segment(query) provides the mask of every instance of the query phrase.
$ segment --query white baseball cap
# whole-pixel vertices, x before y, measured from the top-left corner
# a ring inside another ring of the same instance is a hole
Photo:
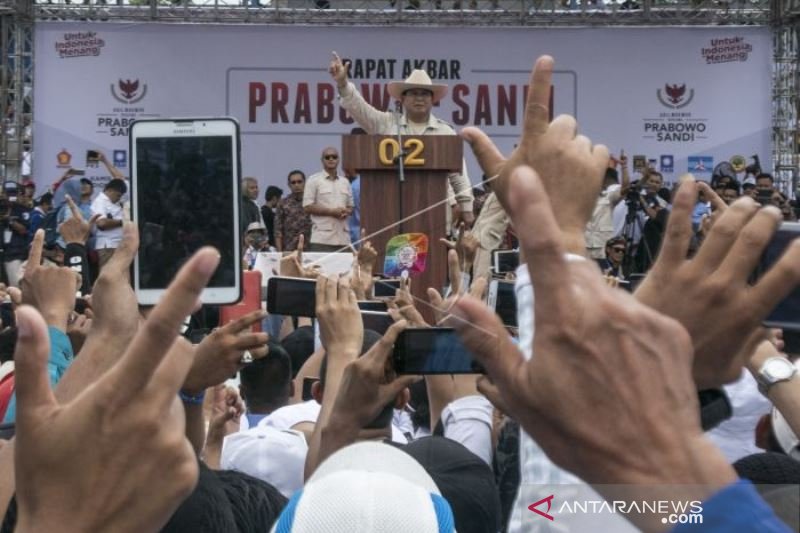
[[[391,445],[378,442],[360,442],[339,450],[319,466],[302,490],[295,493],[272,529],[272,533],[360,533],[455,533],[454,520],[450,506],[440,493],[434,481],[414,458]]]
[[[288,498],[296,491],[303,488],[304,468],[308,447],[305,437],[302,432],[286,429],[280,429],[264,426],[257,426],[247,430],[234,433],[224,438],[221,456],[221,468],[242,472],[271,484]]]

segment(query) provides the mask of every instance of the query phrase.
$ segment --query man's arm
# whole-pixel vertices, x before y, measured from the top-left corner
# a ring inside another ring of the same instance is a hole
[[[124,181],[127,180],[120,170],[110,163],[104,153],[98,150],[99,161],[102,162],[113,179],[120,179]]]
[[[340,98],[340,105],[347,110],[356,122],[370,134],[388,134],[393,133],[394,121],[393,113],[378,110],[368,103],[364,99],[356,89],[354,84],[348,81],[347,72],[348,62],[343,64],[337,53],[333,51],[333,57],[330,63],[329,72],[336,83]]]
[[[114,228],[123,227],[123,220],[119,219],[119,220],[115,219],[105,218],[99,218],[96,224],[99,229],[104,230],[109,230]]]

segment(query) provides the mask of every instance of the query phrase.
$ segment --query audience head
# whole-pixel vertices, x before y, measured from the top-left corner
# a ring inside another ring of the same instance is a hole
[[[453,514],[450,506],[431,477],[419,463],[407,454],[390,445],[376,442],[361,442],[339,450],[329,457],[319,466],[303,488],[292,497],[272,531],[283,533],[316,533],[322,531],[329,533],[349,533],[363,529],[365,524],[370,524],[370,530],[385,533],[450,533],[455,531]]]
[[[258,197],[259,190],[258,181],[253,177],[245,177],[242,181],[242,196],[246,199],[257,201]]]
[[[291,193],[295,195],[302,194],[304,190],[306,177],[302,171],[298,170],[293,170],[288,174],[287,181],[290,188]]]
[[[434,481],[453,511],[456,529],[460,533],[482,533],[500,530],[501,513],[499,496],[492,469],[480,458],[458,442],[445,437],[427,437],[416,440],[401,448],[406,453],[412,456],[426,471]]]
[[[281,345],[288,354],[291,360],[292,378],[296,377],[299,370],[304,365],[306,361],[314,352],[314,334],[313,327],[309,326],[301,326],[288,335],[281,341]]]
[[[265,200],[267,205],[274,208],[280,200],[283,195],[283,190],[278,187],[270,185],[267,189],[265,193]]]
[[[275,410],[288,404],[290,398],[294,392],[294,384],[292,380],[292,362],[290,356],[280,343],[270,340],[267,345],[268,353],[265,357],[257,359],[242,368],[240,372],[240,390],[242,398],[246,403],[248,412],[256,414],[268,414]]]
[[[124,180],[118,178],[114,178],[109,181],[104,188],[104,192],[113,203],[118,203],[127,192],[128,188]]]
[[[767,173],[762,173],[757,175],[755,179],[755,184],[756,188],[760,191],[772,191],[774,188],[774,180],[772,175]]]

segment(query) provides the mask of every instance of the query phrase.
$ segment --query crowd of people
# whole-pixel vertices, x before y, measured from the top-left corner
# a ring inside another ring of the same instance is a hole
[[[128,275],[139,245],[139,231],[124,215],[125,180],[113,181],[96,198],[81,177],[67,176],[51,196],[41,195],[34,212],[28,191],[8,191],[6,266],[17,260],[16,281],[2,288],[0,394],[0,508],[5,509],[2,531],[164,531],[386,532],[671,531],[788,531],[800,529],[800,389],[793,332],[765,328],[762,321],[800,282],[800,246],[796,243],[756,282],[750,275],[782,220],[794,220],[794,210],[766,173],[716,175],[709,185],[686,175],[669,191],[659,173],[649,168],[632,181],[625,156],[611,157],[607,149],[580,134],[573,116],[549,117],[553,58],[544,55],[533,66],[524,123],[514,152],[503,155],[478,127],[460,132],[485,175],[482,188],[464,187],[464,172],[450,175],[451,219],[441,227],[459,227],[456,240],[447,240],[448,279],[429,289],[427,302],[413,297],[409,278],[384,303],[393,322],[381,333],[365,327],[358,301],[374,299],[378,254],[359,226],[357,175],[339,171],[339,150],[328,146],[321,151],[319,173],[289,172],[287,197],[279,187],[269,187],[260,206],[257,180],[243,180],[240,236],[244,245],[243,269],[252,268],[260,250],[282,251],[280,275],[315,278],[315,317],[287,317],[271,336],[259,330],[268,313],[255,310],[190,341],[180,335],[187,316],[199,314],[198,297],[219,264],[219,252],[205,246],[183,265],[156,307],[139,309]],[[408,375],[397,372],[393,351],[401,334],[434,327],[451,327],[481,373]],[[446,88],[416,73],[389,88],[405,109],[403,124],[410,134],[450,134],[430,110]],[[346,67],[336,55],[329,66],[344,105],[367,132],[383,132],[381,111],[365,108],[346,78]],[[304,250],[336,251],[353,244],[353,271],[333,276],[305,267]],[[517,327],[507,327],[485,301],[492,277],[514,282]],[[510,276],[492,271],[491,250],[518,245],[520,267]],[[569,511],[563,504],[605,501],[610,511]],[[92,249],[102,267],[90,275]]]

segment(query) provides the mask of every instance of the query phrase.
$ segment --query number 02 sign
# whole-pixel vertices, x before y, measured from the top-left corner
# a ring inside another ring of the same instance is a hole
[[[422,156],[424,149],[424,142],[420,139],[414,138],[404,139],[403,146],[405,154],[404,165],[409,166],[424,166],[425,160]],[[378,154],[381,164],[389,166],[393,166],[397,157],[400,152],[400,146],[397,140],[392,138],[383,138],[378,145]]]

